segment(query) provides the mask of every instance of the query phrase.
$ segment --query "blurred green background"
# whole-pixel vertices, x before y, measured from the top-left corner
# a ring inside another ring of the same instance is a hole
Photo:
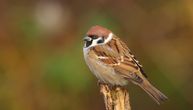
[[[96,78],[91,73],[84,62],[82,49],[83,45],[82,39],[89,28],[94,25],[100,25],[108,28],[123,39],[142,64],[149,80],[158,88],[169,97],[168,101],[160,106],[156,105],[148,95],[138,87],[130,84],[128,88],[130,94],[132,110],[193,110],[193,56],[193,0],[121,0],[117,1],[103,0],[96,0],[92,1],[88,0],[35,0],[1,0],[0,3],[0,110],[105,110],[103,102],[103,98],[99,91]]]

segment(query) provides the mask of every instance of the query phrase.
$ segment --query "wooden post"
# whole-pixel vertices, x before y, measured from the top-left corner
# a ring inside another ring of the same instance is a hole
[[[103,94],[104,98],[104,99],[106,110],[131,110],[129,98],[129,94],[127,90],[123,87],[118,86],[110,87],[108,85],[104,84],[100,84],[100,92]]]

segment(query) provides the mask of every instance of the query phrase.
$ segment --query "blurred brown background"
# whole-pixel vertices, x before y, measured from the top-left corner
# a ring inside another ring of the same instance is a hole
[[[96,79],[87,68],[83,59],[82,47],[83,43],[82,39],[89,28],[94,25],[100,25],[110,29],[124,40],[143,65],[145,71],[149,77],[149,80],[158,88],[169,97],[168,101],[160,106],[158,106],[138,87],[131,85],[127,88],[130,92],[132,110],[193,110],[193,57],[193,0],[119,0],[121,1],[99,0],[92,1],[86,0],[63,0],[1,0],[0,3],[0,110],[105,110],[102,97],[99,92]]]

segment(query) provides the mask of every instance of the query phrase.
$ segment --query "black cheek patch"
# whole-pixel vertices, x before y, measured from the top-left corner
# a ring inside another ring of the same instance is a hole
[[[104,43],[104,38],[103,38],[99,40],[98,39],[97,44]]]
[[[92,43],[93,40],[89,41],[86,41],[86,47],[89,47]]]

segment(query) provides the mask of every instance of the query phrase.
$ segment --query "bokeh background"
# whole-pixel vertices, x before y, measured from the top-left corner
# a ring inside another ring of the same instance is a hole
[[[0,0],[0,110],[105,110],[102,96],[99,91],[96,78],[91,73],[84,62],[82,49],[83,43],[82,39],[89,28],[94,25],[100,25],[110,29],[124,40],[132,51],[143,65],[150,81],[158,88],[169,97],[168,101],[160,106],[153,102],[146,93],[139,88],[133,85],[129,85],[128,89],[130,94],[132,110],[193,110],[193,19],[193,0],[121,0],[117,1],[105,0],[62,0]]]

